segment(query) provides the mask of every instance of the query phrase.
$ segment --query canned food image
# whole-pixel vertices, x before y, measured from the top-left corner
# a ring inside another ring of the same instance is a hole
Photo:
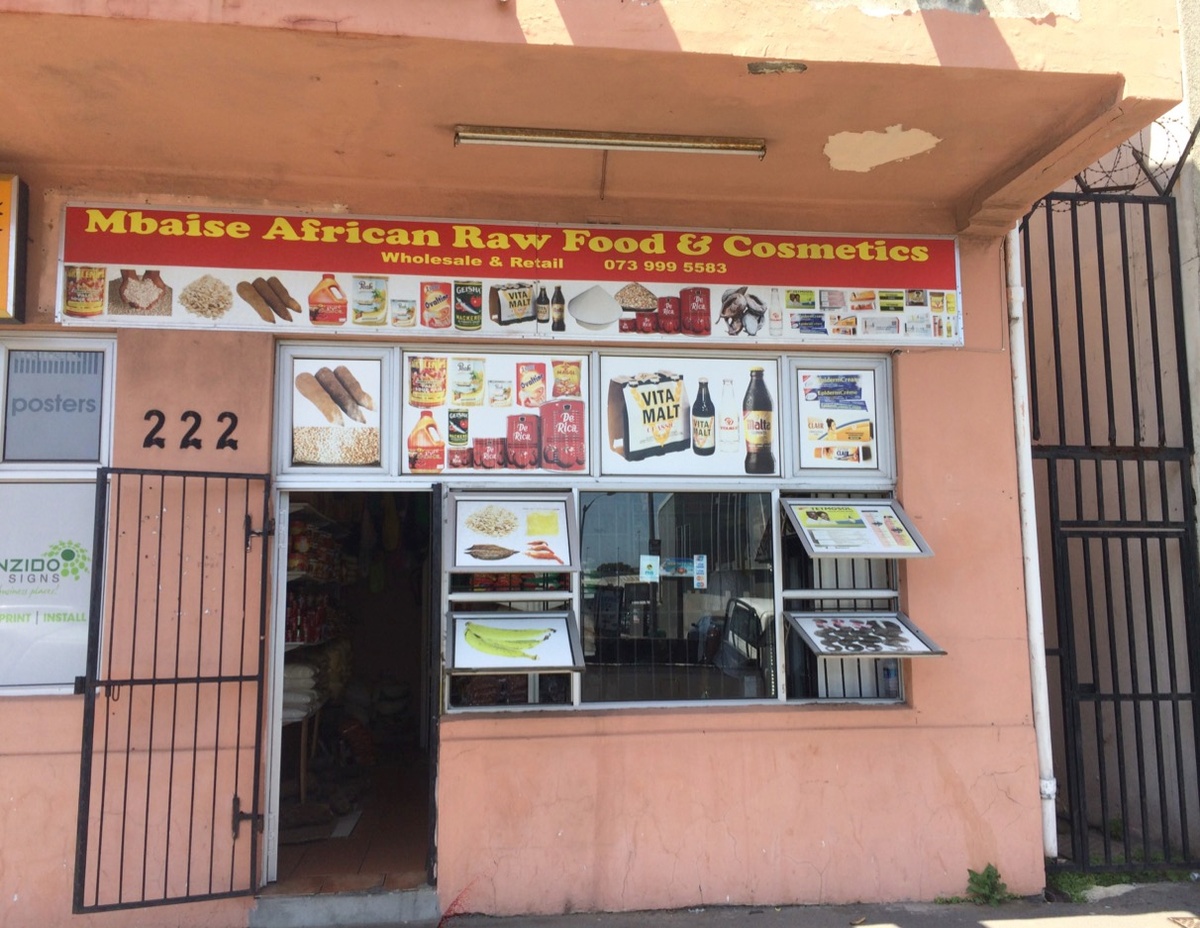
[[[506,462],[505,438],[482,438],[475,441],[473,445],[473,460],[475,468],[488,469],[503,468]]]
[[[395,298],[390,300],[391,325],[398,327],[410,327],[415,326],[417,318],[416,300],[403,298]]]
[[[65,274],[64,312],[68,315],[80,317],[98,315],[104,311],[107,271],[105,267],[66,266]]]
[[[447,361],[446,357],[426,356],[411,356],[410,360],[408,403],[415,407],[436,407],[444,404],[447,390]]]
[[[451,468],[468,468],[472,467],[473,461],[473,452],[471,447],[467,446],[458,446],[450,445],[447,450],[447,466]]]
[[[447,282],[421,282],[420,286],[421,300],[421,324],[430,328],[450,328],[452,321],[452,291],[451,284]]]
[[[680,299],[676,297],[660,297],[658,303],[659,331],[669,334],[674,334],[680,332],[681,320]]]
[[[479,330],[482,325],[482,281],[455,281],[453,286],[454,300],[454,327],[459,330],[468,331]]]
[[[447,443],[452,446],[466,446],[469,442],[469,409],[451,408],[447,414]]]
[[[711,330],[710,293],[709,288],[697,287],[681,289],[680,296],[681,330],[684,334],[701,335],[709,335]]]
[[[508,466],[519,469],[539,468],[541,462],[540,443],[540,420],[537,415],[531,413],[507,416],[506,459]]]
[[[481,357],[453,357],[450,362],[449,374],[452,403],[462,406],[483,406],[485,391],[485,359]]]
[[[517,405],[524,407],[539,407],[547,398],[546,364],[542,362],[519,362],[517,366]]]

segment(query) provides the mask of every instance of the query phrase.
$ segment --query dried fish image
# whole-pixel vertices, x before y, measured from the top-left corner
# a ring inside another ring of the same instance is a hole
[[[516,550],[493,544],[475,544],[465,549],[466,554],[478,560],[496,561],[505,559],[517,553]]]

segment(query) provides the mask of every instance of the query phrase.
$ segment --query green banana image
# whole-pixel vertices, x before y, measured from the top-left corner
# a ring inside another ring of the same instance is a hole
[[[527,642],[521,647],[526,647],[548,639],[556,630],[552,628],[533,629],[496,627],[488,625],[482,625],[468,621],[466,625],[466,630],[482,637],[501,643],[510,643]]]
[[[496,656],[537,660],[537,655],[523,649],[535,645],[539,641],[519,642],[510,642],[506,644],[502,642],[481,636],[473,627],[469,627],[464,630],[464,640],[471,647],[483,653]]]

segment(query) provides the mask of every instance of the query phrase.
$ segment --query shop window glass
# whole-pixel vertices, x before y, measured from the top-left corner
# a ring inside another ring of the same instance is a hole
[[[5,367],[3,459],[6,463],[47,463],[58,462],[99,463],[101,458],[104,406],[105,352],[98,350],[38,350],[12,349],[7,352]]]
[[[582,628],[586,668],[582,676],[582,699],[584,703],[773,698],[777,695],[771,495],[767,493],[651,492],[609,492],[580,493],[580,525],[583,575]]]

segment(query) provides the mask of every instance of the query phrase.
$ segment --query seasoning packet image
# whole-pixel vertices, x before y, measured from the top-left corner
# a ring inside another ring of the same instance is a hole
[[[561,397],[580,397],[582,388],[581,379],[582,364],[579,359],[553,359],[551,363],[553,378],[552,396],[556,398]]]

